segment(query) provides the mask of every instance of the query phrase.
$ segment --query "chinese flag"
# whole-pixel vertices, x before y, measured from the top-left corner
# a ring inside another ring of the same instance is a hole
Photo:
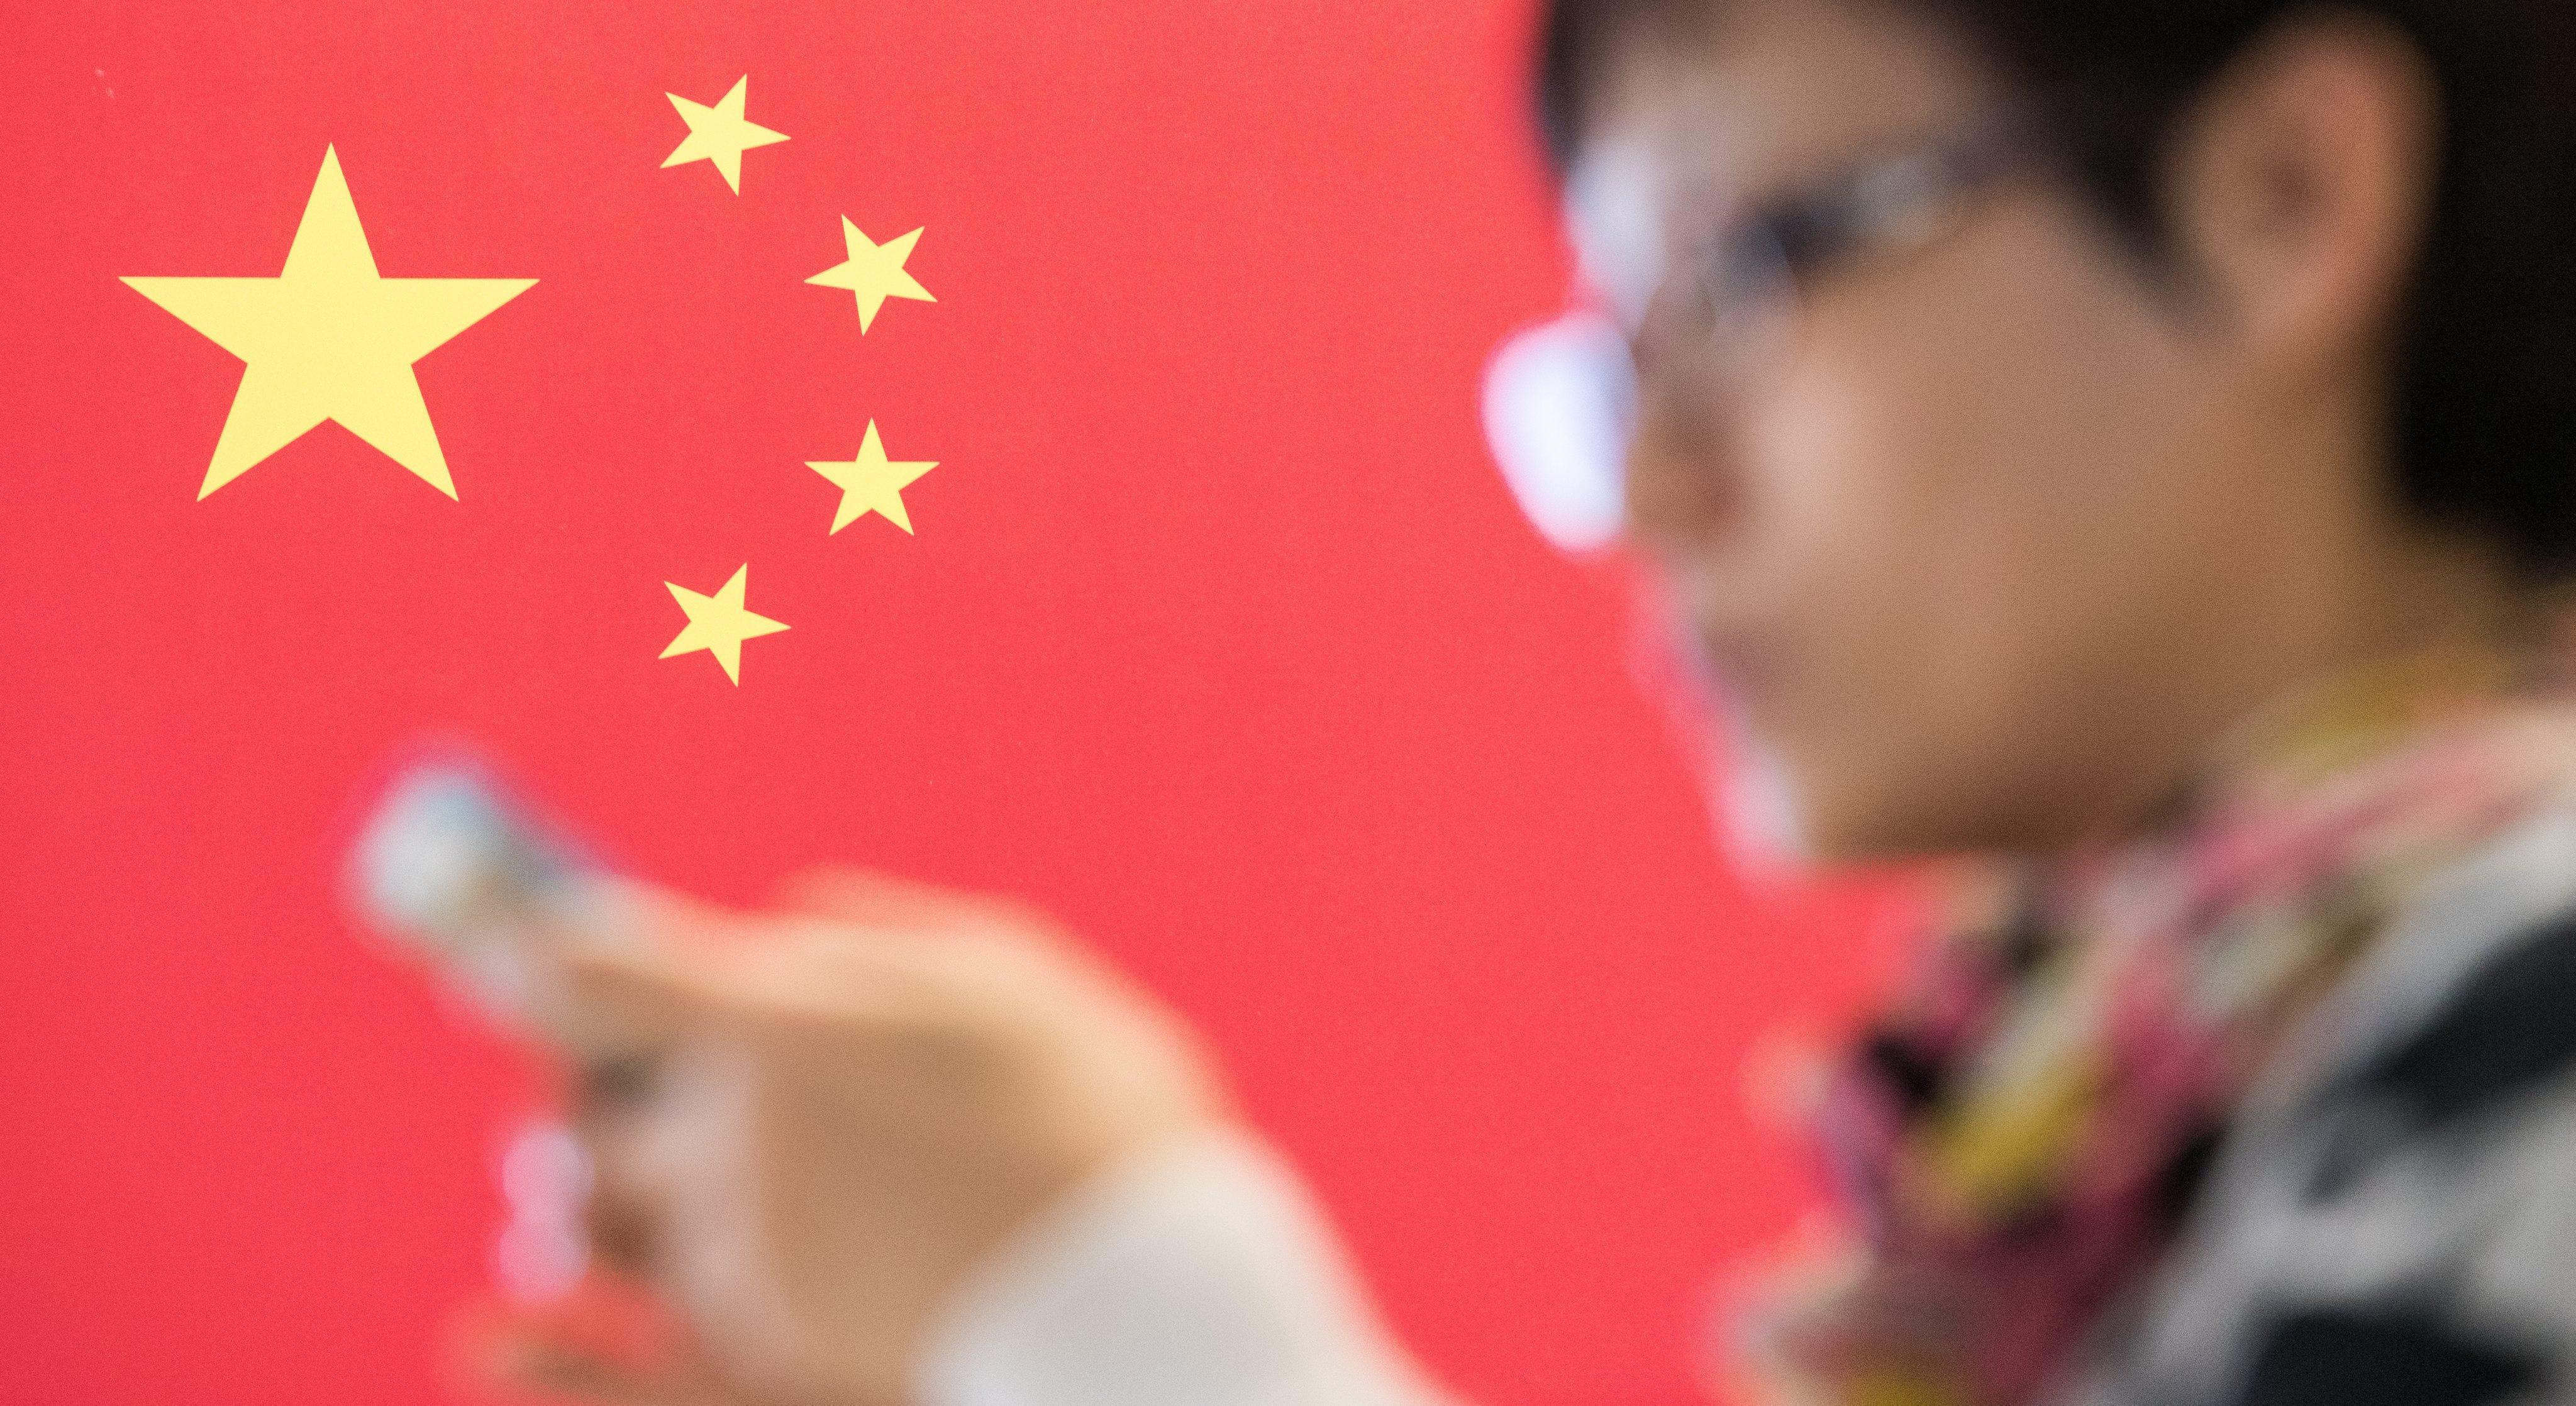
[[[0,565],[8,642],[0,799],[0,1400],[33,1404],[427,1402],[473,1395],[439,1366],[457,1307],[490,1289],[500,1142],[545,1102],[543,1074],[351,930],[335,882],[352,808],[391,756],[428,738],[478,748],[625,868],[737,903],[828,859],[1020,894],[1055,910],[1204,1027],[1250,1109],[1314,1175],[1403,1331],[1446,1376],[1491,1402],[1691,1400],[1714,1283],[1793,1211],[1796,1153],[1747,1109],[1740,1071],[1757,1040],[1841,1008],[1864,897],[1753,901],[1726,875],[1667,721],[1631,682],[1624,577],[1554,556],[1517,516],[1478,439],[1475,388],[1497,340],[1560,306],[1566,275],[1521,107],[1528,9],[1516,0],[614,2],[92,1],[18,7],[0,53],[11,153],[0,221]]]

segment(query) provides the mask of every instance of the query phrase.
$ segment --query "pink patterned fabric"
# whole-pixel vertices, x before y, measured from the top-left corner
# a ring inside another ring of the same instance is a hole
[[[2323,692],[2236,737],[2148,832],[2024,875],[1995,913],[1933,943],[1903,1000],[1827,1083],[1816,1117],[1846,1216],[1849,1243],[1778,1284],[1751,1323],[1755,1364],[1776,1399],[1876,1406],[2012,1406],[2042,1397],[2096,1322],[2155,1263],[2232,1111],[2256,1083],[2295,1077],[2297,1023],[2429,875],[2568,788],[2576,713],[2538,696],[2493,660],[2412,660]]]

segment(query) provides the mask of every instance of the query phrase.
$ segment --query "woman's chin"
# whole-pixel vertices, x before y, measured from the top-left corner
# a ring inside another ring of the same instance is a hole
[[[1741,731],[1730,741],[1729,764],[1716,771],[1712,810],[1720,840],[1730,859],[1748,876],[1798,877],[1910,863],[2005,847],[1965,822],[1962,814],[1907,791],[1883,765],[1840,771],[1824,766],[1802,767],[1789,753]]]
[[[1748,734],[1738,734],[1728,747],[1728,762],[1712,774],[1716,783],[1711,795],[1712,823],[1721,847],[1738,870],[1750,877],[1779,877],[1803,874],[1816,867],[1816,860],[1793,773],[1775,750]]]

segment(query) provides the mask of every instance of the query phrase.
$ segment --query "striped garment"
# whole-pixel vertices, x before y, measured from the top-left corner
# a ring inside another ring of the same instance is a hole
[[[1997,915],[1937,944],[1905,1003],[1870,1033],[1827,1088],[1818,1116],[1849,1214],[1850,1243],[1778,1284],[1747,1326],[1769,1398],[1866,1406],[2459,1406],[2576,1400],[2576,706],[2495,661],[2420,659],[2313,696],[2236,738],[2149,834],[2018,883]]]
[[[2471,1406],[2483,1402],[2576,1402],[2576,806],[2560,805],[2519,825],[2430,886],[2321,1017],[2312,1067],[2248,1100],[2169,1254],[2125,1310],[2100,1326],[2080,1383],[2061,1398],[2089,1406],[2335,1403],[2339,1406]]]

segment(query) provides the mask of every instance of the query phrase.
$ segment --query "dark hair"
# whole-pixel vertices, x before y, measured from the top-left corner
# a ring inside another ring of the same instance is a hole
[[[2399,501],[2422,519],[2477,533],[2502,546],[2533,581],[2576,575],[2576,3],[2569,0],[2343,0],[2338,10],[2392,22],[2422,51],[2437,79],[2443,111],[2435,202],[2397,345]],[[2151,259],[2163,246],[2156,159],[2163,136],[2232,58],[2277,21],[2318,7],[2292,0],[1897,0],[1954,26],[2031,92],[2074,93],[2136,118],[2137,141],[2089,151],[2079,170],[2087,195]],[[1553,0],[1544,23],[1536,69],[1540,129],[1559,167],[1570,159],[1600,81],[1629,45],[1686,38],[1722,0]]]

